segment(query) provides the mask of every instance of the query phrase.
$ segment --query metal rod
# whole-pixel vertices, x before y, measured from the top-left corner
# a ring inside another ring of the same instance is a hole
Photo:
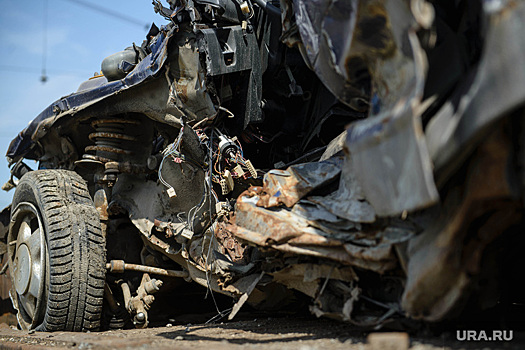
[[[122,282],[120,285],[123,293],[124,301],[126,309],[129,310],[129,308],[131,300],[131,292],[128,284],[126,283],[128,282]]]
[[[111,311],[115,314],[118,310],[118,305],[108,284],[106,283],[105,282],[104,289],[104,295],[110,307]]]
[[[112,260],[111,262],[106,264],[106,268],[111,272],[115,272],[122,273],[127,270],[153,274],[163,276],[185,278],[189,276],[187,271],[170,270],[154,267],[142,265],[132,264],[126,263],[121,260]]]
[[[6,261],[4,265],[0,271],[0,275],[2,275],[6,273],[8,266],[8,262]]]

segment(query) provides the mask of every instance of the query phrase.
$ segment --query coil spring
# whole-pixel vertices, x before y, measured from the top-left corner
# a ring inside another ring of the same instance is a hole
[[[136,128],[140,127],[140,121],[131,119],[100,119],[92,122],[91,124],[95,131],[89,135],[89,139],[95,144],[86,147],[84,152],[93,152],[96,154],[84,154],[83,158],[93,159],[104,162],[113,161],[118,161],[120,156],[128,156],[133,154],[133,151],[129,149],[133,142],[137,141],[136,137],[132,136],[127,133],[132,128]]]

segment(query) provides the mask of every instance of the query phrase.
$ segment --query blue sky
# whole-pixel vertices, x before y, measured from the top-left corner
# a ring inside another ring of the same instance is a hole
[[[80,0],[136,20],[135,22],[123,20],[82,6],[74,0],[47,0],[47,61],[46,65],[48,79],[45,84],[40,81],[44,48],[44,0],[0,0],[0,80],[0,185],[6,182],[10,175],[4,155],[11,140],[34,118],[46,107],[59,98],[75,91],[81,82],[86,80],[100,69],[100,64],[104,58],[129,46],[134,42],[139,46],[149,30],[145,27],[153,22],[159,27],[167,21],[154,12],[151,0]],[[7,193],[0,190],[0,210],[10,203],[14,190]],[[27,164],[36,169],[36,164],[30,160]]]

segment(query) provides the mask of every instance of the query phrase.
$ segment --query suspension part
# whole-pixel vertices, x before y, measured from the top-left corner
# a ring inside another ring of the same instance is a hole
[[[141,122],[135,119],[113,118],[111,119],[101,119],[93,121],[91,125],[96,130],[89,135],[89,139],[95,144],[86,147],[84,158],[93,159],[104,162],[115,161],[121,161],[123,156],[124,157],[133,155],[133,143],[139,141],[136,134],[140,133]]]

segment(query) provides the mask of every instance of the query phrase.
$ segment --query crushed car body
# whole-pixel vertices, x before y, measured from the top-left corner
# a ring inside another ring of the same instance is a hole
[[[175,296],[191,282],[234,299],[233,307],[218,314],[232,320],[244,304],[263,309],[273,309],[305,295],[313,315],[335,318],[362,327],[379,327],[416,320],[434,322],[460,317],[467,310],[482,310],[523,300],[513,289],[522,281],[511,273],[523,261],[519,249],[523,224],[523,104],[525,100],[525,39],[521,32],[525,4],[515,1],[338,0],[334,1],[169,0],[167,6],[153,0],[155,10],[169,23],[159,28],[153,25],[141,46],[135,44],[103,60],[101,73],[80,85],[79,90],[52,103],[13,140],[6,154],[13,174],[3,189],[16,189],[12,205],[2,211],[1,254],[7,254],[13,286],[10,293],[22,329],[78,331],[148,326],[156,294]],[[24,164],[24,158],[38,161],[37,171]]]

